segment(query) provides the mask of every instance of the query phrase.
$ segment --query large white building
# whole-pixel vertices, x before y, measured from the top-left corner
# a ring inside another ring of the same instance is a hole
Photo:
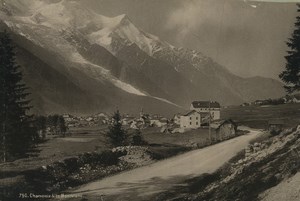
[[[199,128],[201,125],[201,117],[200,113],[194,110],[190,111],[184,115],[181,115],[180,118],[180,127],[183,128],[194,128],[192,129]]]
[[[221,107],[219,103],[218,102],[206,101],[194,101],[191,103],[190,110],[194,110],[201,114],[204,113],[210,113],[211,115],[212,120],[216,120],[220,119],[220,111]]]

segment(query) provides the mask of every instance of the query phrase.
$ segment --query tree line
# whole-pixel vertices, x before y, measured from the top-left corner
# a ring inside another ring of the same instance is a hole
[[[68,128],[64,119],[62,115],[54,114],[55,115],[43,116],[35,116],[34,121],[34,126],[36,129],[40,137],[40,138],[44,139],[46,137],[46,133],[58,135],[65,136],[66,132]]]

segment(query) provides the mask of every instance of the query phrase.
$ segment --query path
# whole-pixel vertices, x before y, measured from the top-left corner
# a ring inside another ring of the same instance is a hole
[[[182,184],[181,183],[187,179],[199,176],[204,173],[212,173],[233,157],[240,151],[248,145],[249,141],[257,137],[261,132],[256,130],[251,130],[250,133],[224,142],[201,149],[192,151],[164,160],[154,163],[150,165],[124,172],[118,174],[104,179],[89,183],[69,193],[86,195],[89,199],[87,200],[100,200],[99,196],[104,200],[144,200],[158,193],[166,191],[171,188]]]

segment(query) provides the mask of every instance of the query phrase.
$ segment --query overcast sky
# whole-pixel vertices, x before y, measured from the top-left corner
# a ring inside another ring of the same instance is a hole
[[[285,63],[284,57],[287,49],[285,42],[290,36],[294,28],[295,17],[297,16],[297,8],[295,3],[278,3],[243,0],[84,0],[83,2],[99,13],[111,17],[122,14],[127,14],[133,23],[143,30],[158,36],[174,45],[198,50],[211,57],[216,61],[226,67],[234,73],[243,77],[256,76],[272,77],[278,79],[278,74],[283,70]]]

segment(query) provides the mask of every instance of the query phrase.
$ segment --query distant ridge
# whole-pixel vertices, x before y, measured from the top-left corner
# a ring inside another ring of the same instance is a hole
[[[127,15],[121,15],[111,18],[103,16],[83,7],[79,2],[62,0],[52,1],[41,0],[37,1],[30,0],[25,3],[21,0],[3,1],[0,5],[0,16],[3,28],[9,29],[18,48],[18,59],[24,68],[24,72],[31,72],[26,79],[32,89],[33,96],[37,96],[35,103],[39,112],[48,112],[58,111],[82,113],[89,113],[93,111],[111,111],[118,107],[130,112],[137,112],[138,108],[142,107],[151,112],[176,113],[184,108],[188,108],[193,100],[215,100],[224,105],[240,104],[258,99],[275,98],[284,95],[281,82],[263,77],[242,78],[233,74],[210,58],[198,51],[175,47],[153,35],[141,30],[133,24]],[[70,99],[63,98],[69,94]]]

